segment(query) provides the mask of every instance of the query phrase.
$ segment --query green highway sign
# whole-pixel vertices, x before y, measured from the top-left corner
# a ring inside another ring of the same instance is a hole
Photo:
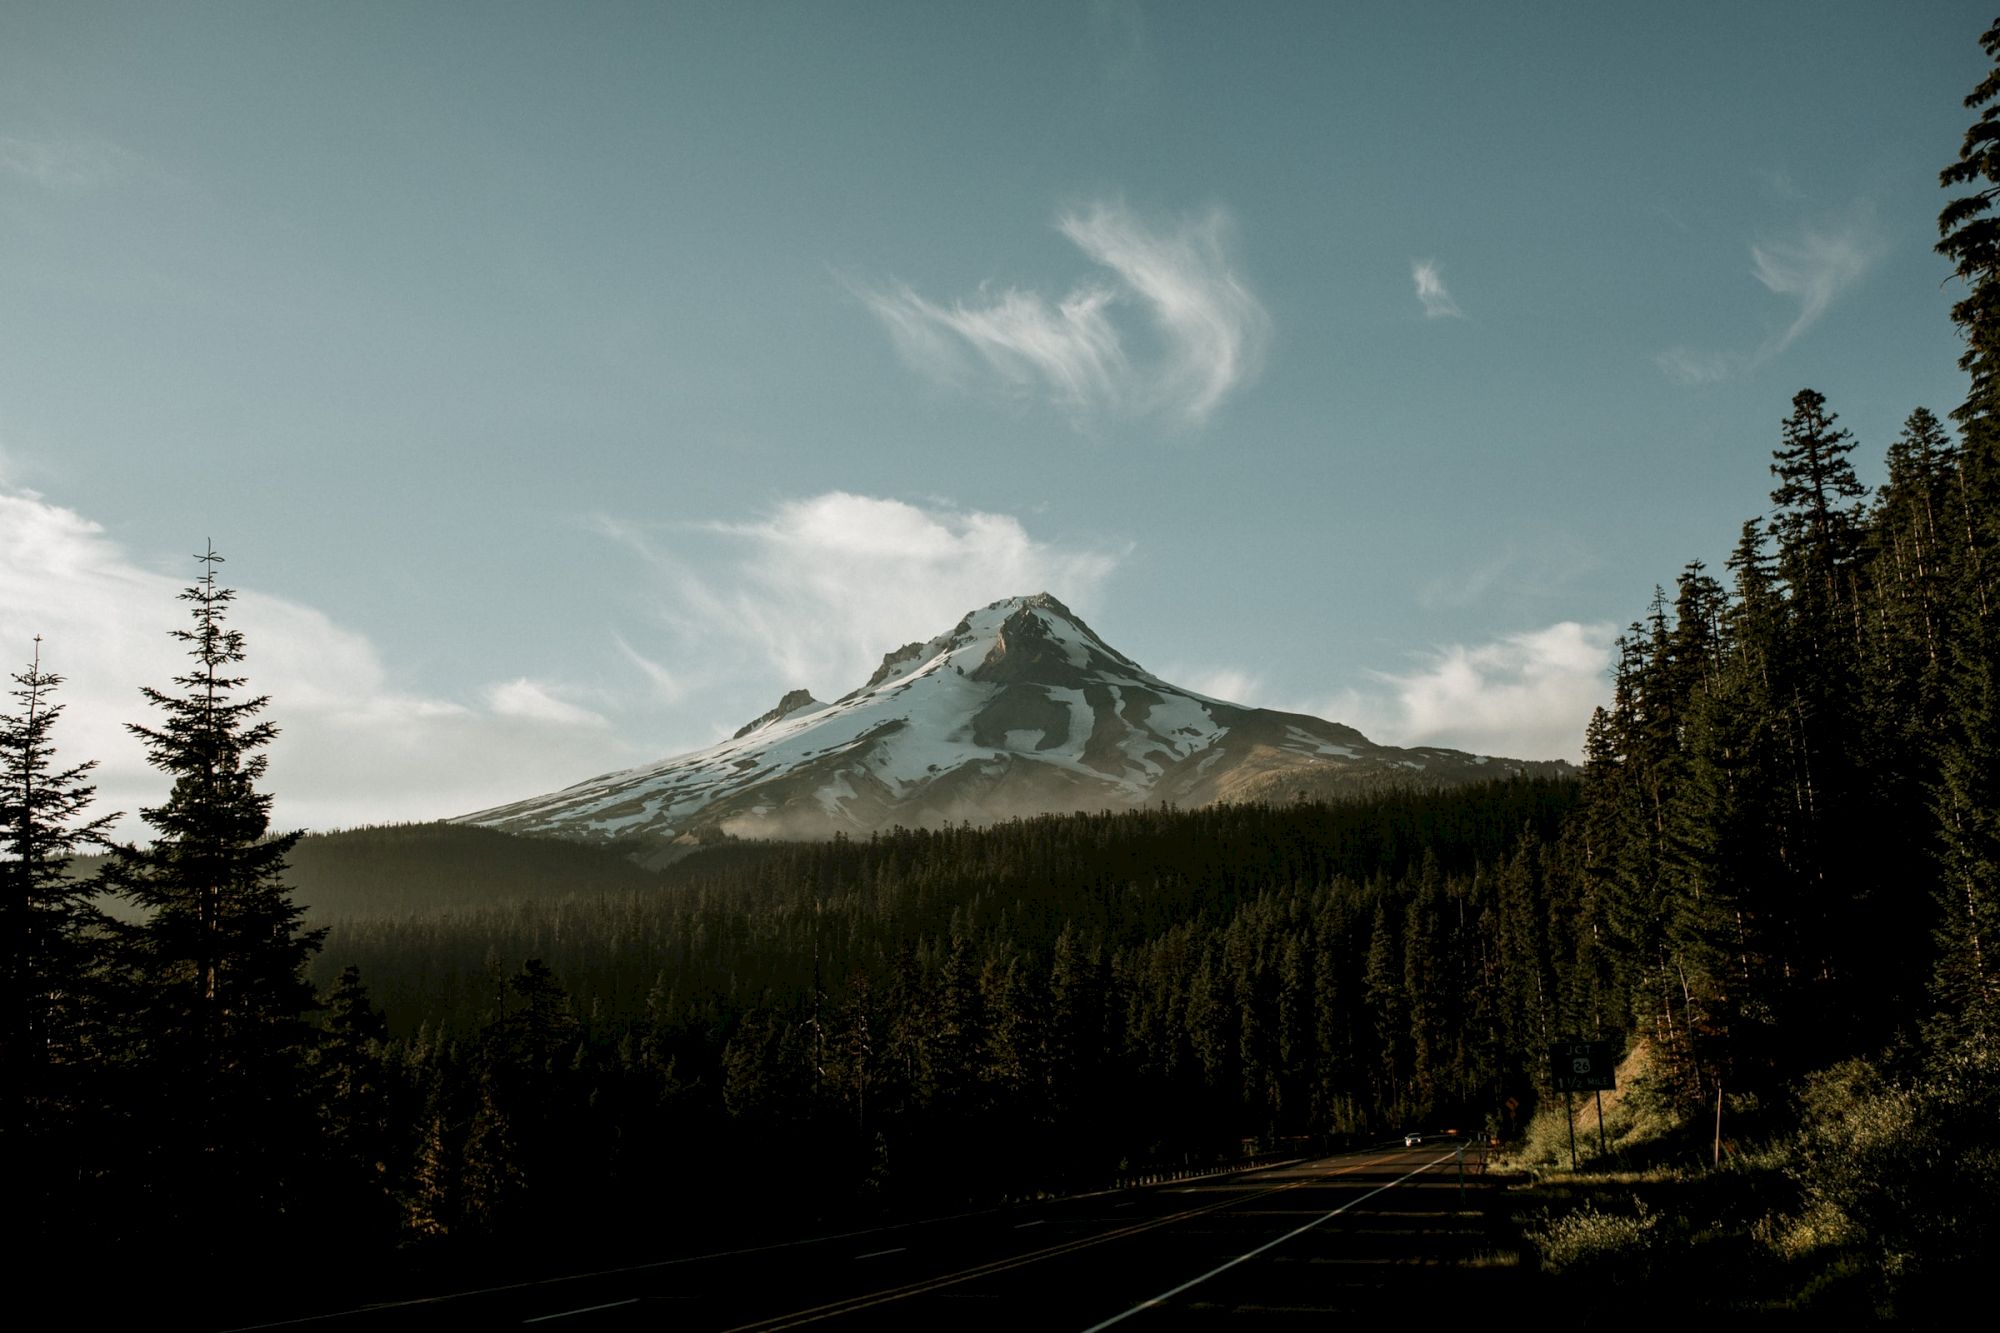
[[[1578,1040],[1553,1042],[1549,1048],[1553,1089],[1560,1091],[1585,1091],[1610,1090],[1616,1087],[1614,1073],[1615,1056],[1611,1042]]]

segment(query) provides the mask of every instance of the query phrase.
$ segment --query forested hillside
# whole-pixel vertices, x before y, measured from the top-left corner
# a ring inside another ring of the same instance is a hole
[[[1347,807],[1244,808],[1044,818],[983,829],[891,833],[865,842],[728,848],[686,862],[654,893],[533,900],[482,910],[336,921],[321,970],[357,963],[397,1028],[381,1058],[425,1110],[419,1157],[433,1174],[399,1190],[434,1231],[533,1228],[542,1213],[523,1204],[552,1188],[695,1188],[705,1159],[675,1147],[697,1141],[721,1152],[735,1186],[758,1171],[764,1145],[787,1145],[777,1170],[814,1173],[816,1207],[840,1210],[868,1200],[945,1203],[1111,1179],[1122,1169],[1235,1156],[1244,1141],[1386,1132],[1409,1120],[1480,1124],[1510,1097],[1533,1098],[1532,1053],[1569,1010],[1588,1010],[1595,995],[1569,996],[1553,961],[1567,913],[1548,900],[1538,846],[1574,801],[1574,783],[1527,780],[1464,793],[1407,794]],[[516,1146],[505,1190],[479,1158],[495,1134]]]

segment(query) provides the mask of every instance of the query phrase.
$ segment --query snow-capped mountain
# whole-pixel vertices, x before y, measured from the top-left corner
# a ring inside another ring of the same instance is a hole
[[[1439,785],[1518,772],[1571,772],[1567,764],[1496,759],[1437,748],[1400,749],[1372,744],[1355,729],[1316,718],[1232,704],[1165,683],[1110,646],[1054,597],[1045,593],[1002,600],[969,614],[944,635],[889,652],[866,684],[830,704],[796,689],[721,745],[658,763],[597,777],[557,792],[463,816],[464,821],[526,833],[609,840],[670,840],[712,826],[742,836],[805,837],[1050,812],[1326,796],[1381,785]]]

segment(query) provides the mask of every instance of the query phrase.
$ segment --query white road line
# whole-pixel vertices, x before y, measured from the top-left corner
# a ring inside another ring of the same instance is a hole
[[[1046,1219],[1036,1219],[1018,1224],[1015,1224],[1014,1229],[1023,1229],[1045,1224]]]
[[[1148,1309],[1158,1306],[1222,1273],[1302,1234],[1448,1159],[1448,1155],[1412,1171],[1308,1222],[1281,1236],[1222,1264],[1209,1271],[1088,1328],[1082,1333],[1098,1333]]]
[[[889,1249],[881,1250],[855,1256],[856,1261],[907,1252],[908,1247],[896,1247]]]
[[[347,1318],[359,1313],[401,1309],[424,1305],[439,1305],[477,1297],[605,1277],[618,1276],[793,1248],[799,1248],[909,1228],[990,1215],[999,1208],[984,1208],[922,1219],[755,1245],[731,1250],[681,1256],[663,1260],[589,1271],[393,1301],[369,1303],[363,1306],[285,1318],[235,1327],[223,1333],[251,1333]],[[1227,1173],[1242,1176],[1264,1174],[1298,1164],[1299,1158]],[[1138,1187],[1120,1187],[1061,1197],[1070,1200],[1098,1198]]]
[[[611,1302],[522,1320],[523,1324],[531,1324],[569,1317],[638,1303],[639,1298],[631,1298],[624,1300]]]

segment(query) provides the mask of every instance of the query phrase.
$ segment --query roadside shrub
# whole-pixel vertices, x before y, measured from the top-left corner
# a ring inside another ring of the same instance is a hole
[[[1804,1088],[1796,1177],[1801,1193],[1802,1210],[1774,1235],[1774,1249],[1790,1258],[1845,1248],[1865,1258],[1898,1293],[1898,1307],[1944,1299],[1970,1286],[1975,1265],[2000,1245],[2000,1149],[1993,1141],[1994,1125],[2000,1122],[2000,1056],[1984,1041],[1966,1040],[1936,1052],[1918,1077],[1899,1083],[1865,1061],[1849,1061],[1813,1077]]]
[[[1605,1212],[1589,1205],[1554,1219],[1526,1234],[1538,1251],[1544,1272],[1590,1280],[1606,1285],[1638,1285],[1649,1279],[1658,1218],[1635,1198],[1635,1215]]]

